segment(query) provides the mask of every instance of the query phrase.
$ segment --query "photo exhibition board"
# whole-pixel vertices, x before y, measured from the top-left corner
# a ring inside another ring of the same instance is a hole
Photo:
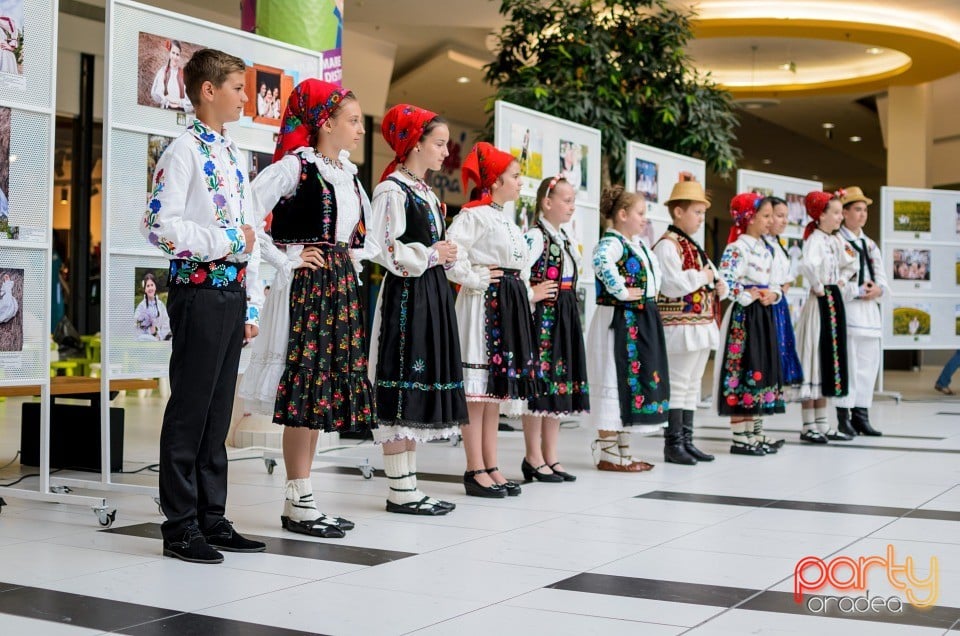
[[[51,237],[53,198],[53,148],[56,107],[55,92],[58,3],[50,0],[1,0],[0,5],[0,36],[6,41],[0,56],[0,385],[46,385],[49,381],[50,365]]]
[[[170,352],[169,327],[166,307],[168,262],[161,252],[146,241],[140,230],[149,195],[155,184],[155,166],[167,145],[193,121],[195,114],[183,87],[181,68],[195,51],[209,46],[243,58],[247,67],[245,83],[249,98],[240,120],[227,125],[228,136],[238,144],[248,181],[271,162],[285,100],[299,80],[322,75],[324,52],[312,51],[126,0],[111,0],[107,6],[107,72],[105,84],[104,164],[107,177],[103,213],[103,300],[102,305],[104,376],[112,378],[166,377]],[[265,265],[260,274],[269,281],[274,272]]]
[[[625,188],[629,191],[642,193],[647,202],[647,229],[644,239],[651,248],[663,234],[672,221],[666,202],[668,200],[674,184],[683,179],[697,181],[706,189],[706,169],[704,161],[629,140],[626,149]],[[706,221],[694,237],[702,246],[704,241]],[[722,204],[719,208],[713,202],[707,213],[708,218],[724,208]]]
[[[803,243],[803,232],[806,225],[810,220],[806,213],[805,198],[808,192],[822,190],[823,182],[748,170],[737,170],[737,193],[752,192],[766,196],[776,196],[786,201],[788,208],[788,224],[781,237],[790,256],[791,272],[795,277],[795,282],[787,294],[792,319],[795,325],[799,317],[804,303],[809,295],[809,287],[798,272]]]
[[[882,239],[880,246],[892,294],[883,303],[884,324],[883,349],[960,349],[960,192],[947,190],[932,190],[883,186],[880,196]]]
[[[578,286],[578,295],[583,303],[584,329],[589,323],[594,305],[594,280],[591,256],[599,237],[599,222],[601,134],[599,130],[547,115],[502,101],[495,103],[495,146],[514,155],[520,164],[522,186],[520,199],[516,205],[505,206],[504,212],[526,232],[534,217],[536,192],[542,180],[561,175],[574,186],[577,192],[575,214],[565,229],[572,240],[577,243],[582,257]]]

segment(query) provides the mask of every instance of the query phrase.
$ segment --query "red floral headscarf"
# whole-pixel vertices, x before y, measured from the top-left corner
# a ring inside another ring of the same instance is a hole
[[[336,111],[350,91],[334,84],[311,78],[298,84],[288,98],[273,158],[274,162],[279,161],[287,154],[301,147],[315,147],[318,130]]]
[[[510,153],[499,150],[489,143],[485,142],[478,142],[467,155],[464,160],[462,168],[462,178],[465,191],[469,189],[469,181],[476,183],[481,195],[479,199],[473,199],[462,207],[466,208],[489,205],[492,200],[490,188],[497,180],[516,159]]]
[[[421,138],[427,124],[438,116],[435,112],[407,104],[398,104],[390,109],[384,117],[381,127],[381,132],[385,140],[395,153],[395,157],[386,168],[381,176],[380,181],[384,180],[396,169],[398,164],[404,162]]]
[[[837,197],[830,193],[822,191],[812,191],[805,196],[805,205],[807,213],[812,220],[806,227],[804,231],[803,237],[805,241],[809,236],[817,227],[820,218],[830,201]]]
[[[732,198],[730,205],[730,213],[733,221],[733,225],[728,235],[728,244],[734,242],[745,231],[751,220],[755,217],[757,212],[764,197],[756,193],[741,193]]]

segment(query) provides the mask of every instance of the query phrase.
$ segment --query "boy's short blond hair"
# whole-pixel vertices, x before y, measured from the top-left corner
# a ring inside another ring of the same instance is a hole
[[[220,87],[231,73],[246,71],[246,66],[242,59],[215,49],[205,48],[194,53],[183,69],[185,90],[190,101],[196,107],[200,102],[201,98],[200,94],[203,83],[209,81],[216,87]]]

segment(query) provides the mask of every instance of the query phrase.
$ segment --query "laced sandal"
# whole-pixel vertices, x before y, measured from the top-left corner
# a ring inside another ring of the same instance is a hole
[[[425,496],[418,501],[410,502],[403,504],[398,504],[389,500],[386,501],[386,511],[391,512],[405,514],[433,516],[439,516],[447,514],[451,511],[449,508],[440,506],[440,500],[431,500],[429,496]]]
[[[818,444],[828,444],[828,439],[823,434],[816,430],[812,430],[803,431],[800,435],[800,440],[804,442]]]
[[[785,443],[785,439],[775,439],[764,434],[763,429],[763,420],[759,418],[753,420],[753,437],[764,449],[769,454],[776,453],[778,449],[782,447]]]
[[[619,443],[618,438],[596,438],[590,447],[594,451],[599,451],[600,459],[596,463],[597,470],[612,472],[645,472],[653,469],[654,465],[643,461],[635,460],[629,455],[623,455],[619,450],[624,449],[629,449],[629,444],[624,445]],[[613,457],[615,461],[603,459],[604,454]],[[618,453],[612,453],[611,449],[617,447]]]
[[[344,529],[335,524],[323,522],[323,517],[317,519],[300,521],[292,519],[286,516],[281,516],[281,522],[283,529],[296,533],[323,538],[342,538],[347,535]]]
[[[754,456],[764,456],[769,452],[756,440],[750,434],[744,433],[735,433],[733,435],[733,442],[730,449],[731,454]]]

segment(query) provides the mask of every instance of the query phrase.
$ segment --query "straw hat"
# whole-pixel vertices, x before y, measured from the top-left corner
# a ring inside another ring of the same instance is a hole
[[[864,195],[860,187],[855,186],[851,186],[844,189],[839,192],[841,202],[843,206],[847,206],[849,204],[860,201],[864,202],[868,205],[872,205],[873,201]]]
[[[705,203],[708,209],[711,204],[707,199],[702,185],[696,181],[691,180],[689,181],[681,181],[675,184],[669,197],[665,204],[669,207],[672,202],[677,201],[686,200]]]

